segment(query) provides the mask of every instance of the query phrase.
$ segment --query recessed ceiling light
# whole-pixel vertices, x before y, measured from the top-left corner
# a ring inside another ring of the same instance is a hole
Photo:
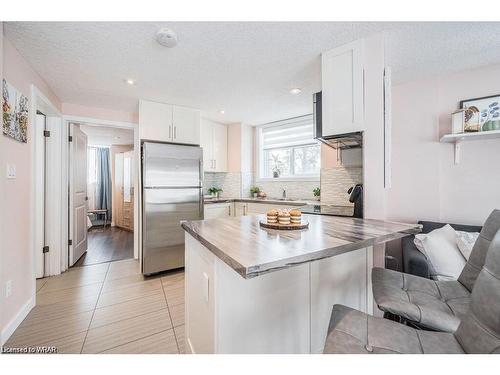
[[[136,84],[136,81],[134,79],[128,78],[124,80],[126,84],[130,85],[132,86]]]
[[[292,88],[289,92],[291,93],[289,94],[295,95],[300,94],[302,90],[299,88]]]
[[[170,48],[175,47],[177,44],[177,34],[172,29],[166,28],[162,28],[156,32],[156,41],[163,46]]]
[[[223,109],[218,112],[221,114],[225,114],[225,109],[224,111]]]

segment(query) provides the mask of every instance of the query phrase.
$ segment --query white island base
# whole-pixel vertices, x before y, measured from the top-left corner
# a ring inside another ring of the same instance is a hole
[[[186,350],[195,353],[233,353],[237,354],[254,353],[322,353],[333,305],[342,304],[372,314],[373,304],[371,281],[371,272],[373,260],[373,248],[369,247],[275,271],[252,278],[245,279],[189,234],[186,233],[185,247],[186,251],[185,266],[186,288],[185,308]]]

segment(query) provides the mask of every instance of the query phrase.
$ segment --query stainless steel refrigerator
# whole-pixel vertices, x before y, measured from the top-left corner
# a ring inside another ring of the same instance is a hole
[[[146,275],[176,268],[184,267],[184,232],[179,223],[183,220],[194,220],[203,219],[203,167],[202,148],[195,146],[190,146],[160,143],[144,142],[142,146],[142,184],[143,188],[142,201],[142,241],[143,245],[142,258],[142,272]]]

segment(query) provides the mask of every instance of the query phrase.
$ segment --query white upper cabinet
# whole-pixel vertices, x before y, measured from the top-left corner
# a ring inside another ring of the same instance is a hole
[[[326,52],[322,54],[322,106],[323,136],[341,134],[364,130],[364,87],[363,40],[356,41]]]
[[[201,127],[200,131],[201,137],[201,145],[203,149],[204,167],[204,171],[211,172],[227,172],[227,127],[228,126],[204,119],[201,122]]]
[[[188,108],[174,106],[169,104],[160,103],[141,100],[139,106],[139,120],[140,138],[146,140],[199,145],[200,143],[200,111]]]
[[[172,106],[161,103],[159,103],[141,100],[139,104],[139,123],[140,139],[169,142],[172,140]]]
[[[179,143],[200,145],[200,112],[189,108],[173,106],[173,119],[172,123],[173,127],[173,142]]]

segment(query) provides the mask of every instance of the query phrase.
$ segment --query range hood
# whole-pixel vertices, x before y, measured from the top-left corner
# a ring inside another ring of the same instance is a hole
[[[356,132],[341,134],[332,134],[334,135],[323,134],[322,117],[322,92],[313,94],[314,107],[314,132],[315,130],[314,138],[333,148],[342,150],[347,149],[361,148],[363,139],[362,132]]]

